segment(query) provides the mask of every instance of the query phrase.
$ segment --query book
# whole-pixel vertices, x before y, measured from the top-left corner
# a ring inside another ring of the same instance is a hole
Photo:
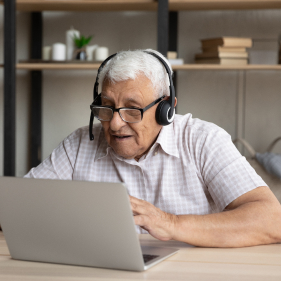
[[[246,52],[205,52],[197,54],[195,56],[196,59],[211,58],[248,58],[248,53]]]
[[[201,42],[203,48],[218,46],[229,47],[243,47],[248,48],[252,47],[252,39],[250,38],[229,37],[228,37],[220,37],[218,38],[202,39]]]
[[[167,53],[167,58],[170,59],[177,59],[177,52],[169,51]]]
[[[212,64],[229,65],[247,65],[248,63],[248,59],[232,58],[211,58],[209,59],[203,59],[195,60],[195,63],[200,64]]]
[[[244,47],[228,47],[216,46],[212,46],[214,47],[209,47],[203,48],[202,46],[202,51],[205,52],[246,52],[246,48]]]

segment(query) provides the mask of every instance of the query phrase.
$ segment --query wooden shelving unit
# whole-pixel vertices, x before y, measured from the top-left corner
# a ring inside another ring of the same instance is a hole
[[[173,65],[172,68],[175,71],[201,70],[268,70],[281,71],[281,65],[244,65],[238,66],[228,65],[203,64],[185,64],[183,65]],[[18,63],[16,66],[17,69],[28,70],[97,70],[100,64],[96,63],[66,63],[68,64],[62,63]],[[0,67],[4,67],[1,64]]]
[[[170,11],[194,10],[237,10],[258,9],[281,9],[281,0],[224,0],[169,0],[169,5]]]
[[[152,11],[156,11],[158,5],[156,0],[17,0],[16,3],[17,10],[22,11],[110,11],[121,11],[132,10],[136,11],[141,10]]]
[[[281,65],[249,65],[240,65],[242,66],[236,65],[238,66],[230,65],[225,65],[205,64],[206,65],[198,64],[186,64],[184,65],[178,65],[172,66],[173,70],[182,70],[180,71],[189,70],[281,70]]]
[[[5,102],[4,111],[4,176],[15,176],[15,122],[16,118],[15,101],[15,71],[18,69],[30,70],[30,98],[31,102],[30,111],[31,116],[30,135],[30,163],[31,167],[37,166],[41,161],[41,145],[42,87],[43,75],[42,70],[47,69],[65,70],[68,69],[76,70],[83,69],[98,69],[98,64],[94,63],[86,64],[71,63],[66,66],[66,63],[51,63],[31,62],[19,63],[15,62],[15,46],[16,38],[15,33],[16,11],[30,12],[31,23],[30,26],[31,41],[30,48],[30,59],[35,60],[40,60],[42,56],[43,16],[43,11],[71,11],[75,12],[118,11],[155,11],[157,18],[157,49],[163,53],[167,53],[168,49],[168,21],[169,15],[168,0],[162,0],[159,2],[156,0],[8,0],[4,1],[0,0],[0,4],[4,5],[4,19],[6,24],[4,26],[5,41],[4,56],[5,60],[4,65],[4,98]]]
[[[32,70],[97,70],[100,65],[101,64],[95,63],[18,63],[16,66],[17,69]]]
[[[32,121],[35,121],[31,125],[31,165],[38,162],[41,146],[41,107],[42,85],[42,71],[47,70],[97,70],[100,64],[95,62],[89,63],[54,63],[50,62],[46,63],[41,61],[35,62],[15,62],[15,20],[16,16],[15,11],[31,12],[31,55],[30,59],[41,59],[42,41],[42,11],[69,11],[73,12],[116,11],[156,11],[157,15],[157,49],[164,54],[168,51],[177,51],[178,12],[186,10],[227,10],[268,9],[281,9],[281,0],[6,0],[4,5],[5,17],[5,22],[4,35],[6,45],[4,57],[10,59],[6,59],[4,73],[4,83],[6,88],[4,91],[4,96],[7,101],[4,108],[5,131],[4,148],[4,175],[14,176],[15,166],[15,78],[14,73],[16,69],[27,70],[31,72],[31,109]],[[175,65],[171,68],[176,71],[215,70],[235,70],[239,71],[258,70],[281,71],[281,65],[252,65],[240,66],[188,64],[182,65]],[[0,0],[0,4],[4,4],[4,0]]]
[[[16,3],[17,10],[22,11],[105,11],[144,10],[157,10],[157,0],[17,0]],[[257,9],[277,9],[281,8],[281,0],[169,0],[169,11],[196,10],[234,10]]]

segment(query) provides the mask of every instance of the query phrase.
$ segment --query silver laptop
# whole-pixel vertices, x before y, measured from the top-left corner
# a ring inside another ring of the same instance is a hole
[[[76,265],[117,269],[139,271],[145,270],[177,252],[179,249],[148,247],[141,246],[136,232],[126,187],[123,183],[105,183],[57,180],[28,179],[7,177],[0,177],[0,223],[12,258],[22,260]]]

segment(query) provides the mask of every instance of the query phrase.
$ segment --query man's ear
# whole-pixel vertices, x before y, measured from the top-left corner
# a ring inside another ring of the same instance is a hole
[[[177,103],[177,98],[175,96],[175,102],[174,107],[176,107]],[[165,100],[169,100],[170,96],[167,96],[163,99]]]

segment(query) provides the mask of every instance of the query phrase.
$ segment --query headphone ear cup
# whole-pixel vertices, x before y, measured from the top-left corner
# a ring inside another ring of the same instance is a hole
[[[156,110],[156,120],[159,125],[164,125],[162,126],[168,125],[173,121],[173,117],[170,121],[168,118],[168,113],[171,107],[168,101],[164,100],[160,102]]]

